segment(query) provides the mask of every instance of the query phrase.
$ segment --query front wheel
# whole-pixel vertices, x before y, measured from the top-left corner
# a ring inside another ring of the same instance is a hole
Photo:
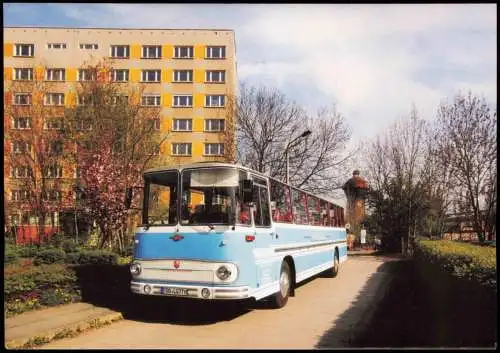
[[[339,271],[339,258],[338,251],[335,251],[334,256],[333,262],[333,266],[329,271],[329,273],[330,277],[335,277],[338,275]]]
[[[290,294],[291,284],[292,283],[291,278],[291,272],[288,262],[284,261],[281,266],[279,281],[279,291],[272,296],[272,307],[277,308],[281,308],[285,306],[288,300]]]

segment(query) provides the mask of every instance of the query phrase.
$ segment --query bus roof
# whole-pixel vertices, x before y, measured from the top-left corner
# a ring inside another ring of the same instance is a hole
[[[171,170],[177,170],[181,171],[184,169],[196,168],[207,167],[226,167],[242,169],[253,173],[263,177],[278,181],[286,185],[287,184],[277,179],[264,174],[247,167],[238,164],[234,164],[221,162],[211,161],[205,162],[199,162],[177,166],[173,165],[166,165],[161,167],[151,168],[144,171],[144,175],[145,174],[164,171]],[[290,185],[291,187],[299,190],[309,195],[317,197],[334,205],[342,208],[344,208],[340,206],[329,197],[321,196],[312,193]]]

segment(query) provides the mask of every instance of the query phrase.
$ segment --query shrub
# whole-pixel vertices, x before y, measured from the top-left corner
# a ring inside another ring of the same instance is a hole
[[[58,232],[51,235],[48,241],[48,244],[56,248],[58,248],[62,247],[63,243],[65,240],[64,234],[60,232]]]
[[[39,246],[31,245],[26,245],[24,246],[19,246],[17,249],[17,251],[20,257],[28,258],[35,257],[40,251],[38,247]]]
[[[72,240],[67,240],[69,239],[62,241],[62,247],[64,251],[68,254],[69,253],[73,253],[78,251],[78,245]]]
[[[119,258],[118,254],[109,251],[103,250],[81,250],[79,253],[78,264],[110,264],[114,265],[118,264],[118,260]]]
[[[416,242],[415,247],[415,252],[417,259],[426,263],[437,266],[446,272],[451,274],[455,277],[474,281],[482,286],[491,287],[496,287],[496,249],[491,247],[486,247],[460,242],[444,240],[421,240]]]
[[[51,289],[41,292],[39,301],[41,305],[50,306],[55,306],[61,304],[68,303],[72,301],[72,295],[62,289],[57,288],[55,289]]]
[[[16,250],[12,248],[8,247],[6,247],[5,250],[4,262],[5,264],[9,264],[17,262],[19,256]]]
[[[66,255],[66,253],[61,249],[47,249],[38,253],[36,257],[35,256],[34,265],[47,264],[64,263]]]

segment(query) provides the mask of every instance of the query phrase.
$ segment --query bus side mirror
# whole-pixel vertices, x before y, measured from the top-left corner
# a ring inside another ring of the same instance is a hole
[[[125,207],[128,209],[130,209],[133,196],[133,189],[129,187],[126,189],[125,200]]]
[[[253,180],[251,179],[246,179],[242,180],[241,186],[243,198],[243,202],[245,203],[249,203],[253,201],[252,197],[253,185]]]

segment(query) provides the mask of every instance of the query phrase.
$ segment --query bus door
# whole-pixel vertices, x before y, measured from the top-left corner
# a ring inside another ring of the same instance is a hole
[[[253,210],[254,229],[255,239],[255,246],[254,253],[257,265],[257,280],[260,285],[264,285],[272,281],[272,263],[268,260],[274,256],[274,250],[271,246],[276,242],[275,232],[271,222],[271,213],[269,201],[269,197],[267,184],[267,180],[253,176],[253,201],[254,205]]]

